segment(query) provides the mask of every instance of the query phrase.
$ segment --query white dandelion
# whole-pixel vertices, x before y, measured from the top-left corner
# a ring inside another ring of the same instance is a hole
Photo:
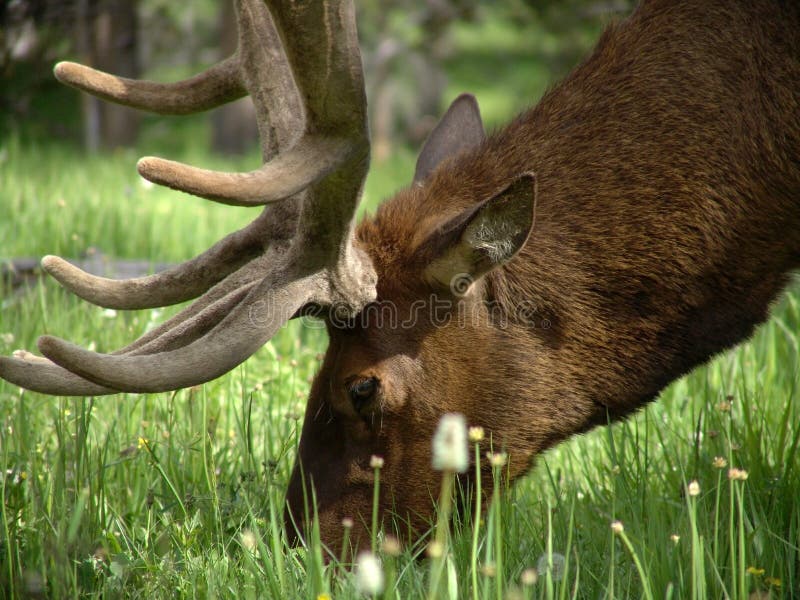
[[[365,594],[372,595],[378,595],[383,591],[384,583],[384,576],[380,560],[372,552],[363,552],[358,555],[355,572],[356,582],[357,589]]]
[[[453,472],[465,472],[469,464],[468,457],[467,434],[466,420],[463,414],[449,413],[442,416],[432,441],[433,453],[433,465],[434,469]]]

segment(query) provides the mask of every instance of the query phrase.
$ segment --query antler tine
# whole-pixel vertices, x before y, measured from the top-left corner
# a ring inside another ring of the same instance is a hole
[[[56,78],[63,83],[94,95],[100,98],[128,106],[160,114],[183,115],[207,110],[237,99],[243,97],[247,92],[240,80],[238,58],[235,54],[195,76],[180,82],[166,84],[143,80],[135,80],[116,76],[79,64],[67,61],[58,63],[53,70]]]
[[[275,257],[270,253],[252,261],[214,287],[189,307],[156,328],[145,334],[131,344],[113,353],[115,355],[133,355],[166,351],[185,345],[203,336],[226,316],[242,301],[262,277],[265,265],[275,262]],[[27,351],[17,351],[12,358],[0,357],[0,377],[30,390],[49,394],[71,396],[105,395],[119,393],[119,390],[98,385],[85,379],[45,358],[39,357]]]
[[[264,63],[260,48],[264,25],[270,14],[279,33],[305,107],[305,131],[293,146],[259,169],[246,173],[229,173],[200,169],[176,162],[153,157],[142,158],[138,166],[140,175],[156,183],[221,203],[244,206],[261,205],[287,198],[321,180],[357,153],[362,161],[368,150],[365,102],[353,7],[351,2],[310,2],[301,7],[278,1],[269,2],[269,15],[262,1],[238,0],[240,42],[239,53],[243,79],[258,109],[260,99],[269,95],[272,82],[259,75]]]
[[[264,249],[264,238],[268,236],[269,227],[264,218],[260,217],[244,228],[227,236],[196,257],[177,266],[153,275],[123,280],[117,280],[91,275],[59,257],[47,256],[42,259],[42,267],[68,290],[91,303],[107,308],[120,309],[140,309],[167,306],[195,298],[232,273],[262,253]]]
[[[129,346],[110,355],[122,359],[126,356],[152,355],[156,353],[163,353],[189,344],[205,335],[225,318],[247,295],[255,287],[256,281],[241,286],[217,301],[209,304],[190,318],[182,318],[180,314],[160,327],[140,338]],[[72,367],[68,370],[46,358],[38,357],[27,351],[17,351],[12,358],[0,357],[0,377],[31,390],[50,394],[74,396],[103,395],[119,393],[122,388],[104,386],[88,380],[75,373]],[[47,343],[49,336],[43,336],[38,342],[40,346]],[[84,353],[94,357],[96,354],[80,349]],[[65,343],[52,337],[58,343]],[[142,391],[138,385],[135,391]]]
[[[220,322],[204,336],[186,345],[173,350],[151,354],[137,355],[121,355],[97,354],[51,336],[40,336],[38,343],[40,351],[54,362],[90,381],[122,391],[143,392],[162,392],[204,383],[220,376],[244,361],[270,339],[281,326],[303,305],[316,294],[322,282],[318,276],[312,276],[280,284],[270,277],[266,278]]]
[[[136,165],[141,176],[157,184],[228,205],[241,206],[258,206],[288,198],[294,195],[323,178],[340,165],[349,148],[347,141],[319,136],[308,136],[303,138],[290,150],[280,154],[257,170],[243,173],[231,173],[204,169],[156,157],[143,157]]]
[[[26,351],[16,351],[12,357],[0,357],[0,378],[25,388],[54,395],[77,396],[92,396],[114,394],[120,391],[101,386],[86,380],[44,358],[36,356]]]
[[[180,319],[158,328],[146,334],[127,347],[111,354],[133,356],[163,352],[187,345],[200,338],[218,324],[239,304],[245,299],[258,282],[254,281],[237,288],[223,297],[209,304],[193,314],[190,318]]]

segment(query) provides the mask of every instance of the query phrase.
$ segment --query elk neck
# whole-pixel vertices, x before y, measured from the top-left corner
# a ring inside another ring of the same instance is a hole
[[[800,124],[797,101],[800,96],[800,23],[796,8],[774,2],[732,3],[676,2],[647,2],[629,19],[608,29],[593,54],[531,109],[489,137],[480,148],[442,164],[423,188],[402,191],[359,228],[382,280],[403,281],[421,268],[408,262],[415,244],[444,220],[487,197],[522,172],[535,172],[538,188],[535,228],[526,246],[508,265],[488,275],[487,294],[511,313],[520,305],[534,308],[534,319],[490,336],[486,353],[504,362],[504,377],[515,377],[515,415],[536,430],[536,452],[574,433],[627,415],[653,399],[671,381],[748,336],[765,318],[800,257]],[[756,12],[786,10],[783,29]]]

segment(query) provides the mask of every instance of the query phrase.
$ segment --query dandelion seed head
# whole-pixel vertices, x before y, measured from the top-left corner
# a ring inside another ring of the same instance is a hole
[[[257,548],[257,539],[255,534],[249,529],[246,529],[241,532],[240,537],[240,541],[243,547],[250,552],[255,552]]]
[[[466,472],[469,463],[468,456],[466,420],[463,414],[449,413],[442,416],[440,420],[432,441],[433,456],[432,460],[433,468],[437,470],[456,472]]]
[[[384,575],[380,561],[375,555],[370,552],[363,552],[358,555],[355,569],[356,585],[359,590],[363,593],[371,595],[375,595],[379,594],[383,591],[384,583]]]
[[[539,576],[545,576],[549,573],[553,581],[559,581],[563,578],[565,570],[566,562],[565,556],[559,553],[553,552],[549,561],[547,553],[540,556],[537,562],[536,570]]]

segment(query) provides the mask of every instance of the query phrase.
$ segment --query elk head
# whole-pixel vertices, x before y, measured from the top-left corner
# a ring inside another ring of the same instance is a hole
[[[314,485],[324,541],[336,545],[344,516],[354,518],[358,528],[371,511],[371,455],[385,456],[383,509],[411,517],[415,527],[431,512],[436,483],[430,464],[430,441],[437,418],[460,397],[476,397],[458,371],[487,359],[456,352],[457,348],[477,348],[487,343],[485,330],[493,317],[483,303],[491,271],[511,259],[526,241],[533,222],[535,180],[531,174],[512,179],[482,198],[463,197],[458,210],[429,216],[420,225],[407,254],[395,255],[372,221],[354,233],[353,218],[368,166],[369,149],[365,98],[352,2],[312,2],[299,6],[287,0],[236,0],[239,40],[236,54],[196,76],[173,85],[124,79],[73,63],[58,63],[54,73],[60,81],[107,100],[162,114],[184,114],[206,110],[249,93],[256,107],[264,165],[249,173],[220,173],[148,156],[137,163],[140,174],[153,182],[214,201],[241,207],[265,206],[253,223],[221,240],[198,257],[153,276],[118,281],[92,276],[53,255],[43,258],[42,267],[68,289],[93,304],[118,310],[165,306],[197,298],[189,307],[119,351],[100,355],[49,335],[38,338],[42,358],[22,350],[0,361],[0,376],[25,388],[55,395],[100,395],[121,392],[163,392],[203,383],[227,372],[256,352],[288,319],[314,312],[328,324],[331,344],[312,390],[288,498],[290,522],[301,518],[305,481]],[[438,189],[430,182],[439,164],[482,143],[484,134],[474,98],[460,97],[431,136],[420,158],[407,202],[414,205]],[[497,396],[497,390],[479,390],[488,400]],[[467,323],[458,325],[452,316],[463,313]]]
[[[313,385],[306,410],[297,461],[288,492],[287,531],[294,531],[308,513],[311,482],[321,534],[328,544],[341,540],[343,519],[354,521],[350,540],[368,539],[374,481],[371,456],[382,457],[380,512],[387,520],[394,519],[399,531],[419,533],[428,527],[440,486],[440,474],[431,467],[431,441],[442,414],[460,411],[471,424],[485,425],[492,431],[514,432],[508,410],[502,407],[514,394],[524,341],[514,342],[511,329],[530,326],[523,306],[515,306],[516,314],[495,302],[496,272],[524,247],[534,223],[536,184],[534,174],[523,174],[477,197],[471,185],[447,189],[436,176],[438,165],[481,147],[485,137],[475,98],[465,95],[456,99],[427,141],[418,160],[413,184],[382,206],[377,215],[362,222],[355,233],[357,242],[371,258],[377,274],[377,298],[352,319],[326,318],[330,345]],[[433,210],[426,216],[421,207],[441,205],[444,196],[448,210]],[[525,458],[512,466],[520,473],[528,466]],[[490,489],[491,472],[485,471],[484,489]],[[494,373],[491,377],[475,378],[474,373]],[[462,198],[453,197],[458,189],[465,190]],[[507,386],[498,389],[498,376]],[[498,446],[509,440],[495,440]]]

